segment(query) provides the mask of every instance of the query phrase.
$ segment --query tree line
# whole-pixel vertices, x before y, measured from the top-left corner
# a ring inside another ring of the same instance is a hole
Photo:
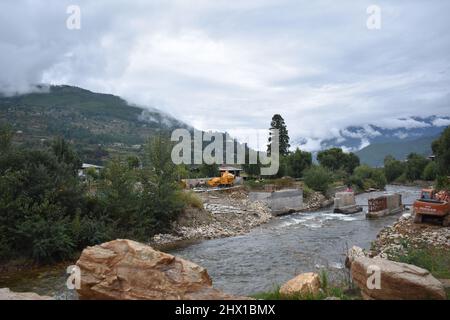
[[[306,185],[314,190],[325,192],[332,183],[349,185],[358,190],[366,190],[371,188],[383,189],[387,183],[395,182],[400,183],[412,182],[418,180],[436,181],[437,188],[448,188],[448,177],[450,173],[450,127],[443,132],[440,138],[433,142],[432,149],[435,156],[435,162],[420,154],[412,153],[404,160],[398,160],[391,156],[385,157],[383,168],[375,168],[360,163],[359,157],[352,152],[346,153],[340,148],[331,148],[317,153],[317,164],[313,163],[313,157],[311,153],[297,149],[290,151],[290,139],[286,124],[281,115],[275,114],[272,119],[270,129],[278,129],[280,138],[280,169],[277,175],[278,178],[286,176],[299,179],[303,179]],[[259,171],[259,165],[248,165],[243,168],[250,174],[256,176]],[[271,134],[268,141],[267,152],[271,153]]]

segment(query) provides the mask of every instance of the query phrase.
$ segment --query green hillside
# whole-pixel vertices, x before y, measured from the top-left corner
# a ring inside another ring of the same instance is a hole
[[[0,124],[9,124],[16,131],[15,142],[32,147],[45,143],[57,136],[62,136],[73,143],[85,162],[100,163],[115,154],[125,154],[139,150],[141,145],[161,127],[164,131],[176,127],[186,127],[186,125],[156,110],[152,111],[129,105],[125,100],[113,95],[95,93],[84,89],[68,86],[51,86],[49,92],[43,93],[33,93],[10,97],[0,97]]]
[[[414,140],[386,143],[372,144],[355,153],[360,157],[361,162],[373,166],[383,166],[384,159],[387,155],[391,155],[400,160],[406,159],[407,155],[413,152],[427,156],[432,153],[431,146],[432,142],[438,138],[437,136],[428,137],[424,137]]]

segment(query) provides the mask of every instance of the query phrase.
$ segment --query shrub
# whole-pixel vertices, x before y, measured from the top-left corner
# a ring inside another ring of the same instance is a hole
[[[425,180],[430,181],[435,180],[437,176],[437,166],[436,162],[432,161],[428,163],[423,172],[422,178]]]
[[[304,171],[304,181],[306,185],[316,191],[320,191],[325,193],[328,189],[329,186],[332,181],[332,173],[327,169],[321,166],[313,166]]]
[[[199,196],[193,192],[191,191],[181,191],[179,194],[180,200],[184,202],[186,206],[190,206],[191,207],[200,209],[203,208],[203,203]]]
[[[167,231],[186,202],[195,206],[199,205],[198,200],[192,194],[182,199],[176,180],[177,169],[170,159],[170,142],[162,141],[161,137],[149,143],[147,150],[147,161],[143,169],[138,169],[135,164],[117,159],[110,162],[97,178],[95,194],[89,194],[77,175],[79,160],[69,144],[60,139],[48,149],[35,150],[23,149],[8,142],[9,135],[0,129],[0,146],[2,150],[0,154],[0,260],[15,258],[29,258],[39,262],[46,262],[71,258],[73,254],[87,246],[117,238],[128,238],[140,241],[147,241],[153,234]]]
[[[387,180],[389,182],[395,181],[398,178],[403,174],[404,174],[406,168],[404,163],[398,160],[397,160],[391,156],[387,156],[384,161],[384,173]]]
[[[435,277],[439,278],[443,278],[447,279],[450,278],[450,255],[447,249],[431,248],[410,248],[406,254],[403,254],[392,257],[392,259],[396,261],[415,265],[426,269],[432,273]]]
[[[408,179],[408,180],[412,181],[416,180],[421,179],[425,168],[429,162],[424,156],[413,153],[412,153],[408,156],[406,166],[406,175]]]
[[[305,199],[312,195],[314,192],[314,190],[313,190],[305,184],[304,183],[302,187],[303,191],[303,198]]]
[[[350,178],[350,182],[356,186],[361,189],[367,189],[371,188],[384,189],[387,182],[382,169],[372,168],[366,165],[361,165],[354,170],[354,174]]]

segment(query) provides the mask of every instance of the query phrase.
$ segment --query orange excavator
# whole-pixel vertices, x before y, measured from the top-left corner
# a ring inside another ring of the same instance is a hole
[[[233,185],[235,180],[235,176],[227,171],[226,171],[221,174],[221,177],[214,177],[207,181],[207,184],[211,187],[229,187]]]
[[[421,197],[414,202],[413,210],[415,223],[422,223],[424,217],[428,216],[437,218],[442,219],[442,225],[446,227],[450,225],[450,195],[448,191],[442,191],[438,192],[434,189],[423,189],[421,193]]]

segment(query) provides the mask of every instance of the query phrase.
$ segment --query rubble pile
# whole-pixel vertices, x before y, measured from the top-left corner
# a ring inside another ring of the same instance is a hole
[[[249,201],[246,192],[242,190],[238,190],[230,193],[226,192],[217,192],[206,194],[201,194],[204,209],[210,217],[207,222],[198,224],[194,226],[176,225],[175,223],[172,234],[159,234],[153,237],[151,243],[158,245],[162,245],[183,240],[208,239],[220,238],[241,235],[247,233],[253,228],[265,223],[269,221],[272,217],[270,210],[264,203],[257,201]]]
[[[393,225],[385,228],[381,230],[376,239],[372,244],[372,255],[377,255],[384,258],[390,258],[395,256],[395,255],[407,253],[407,248],[414,248],[433,247],[447,249],[450,251],[450,228],[437,225],[427,224],[415,224],[412,217],[409,215],[404,215]]]

